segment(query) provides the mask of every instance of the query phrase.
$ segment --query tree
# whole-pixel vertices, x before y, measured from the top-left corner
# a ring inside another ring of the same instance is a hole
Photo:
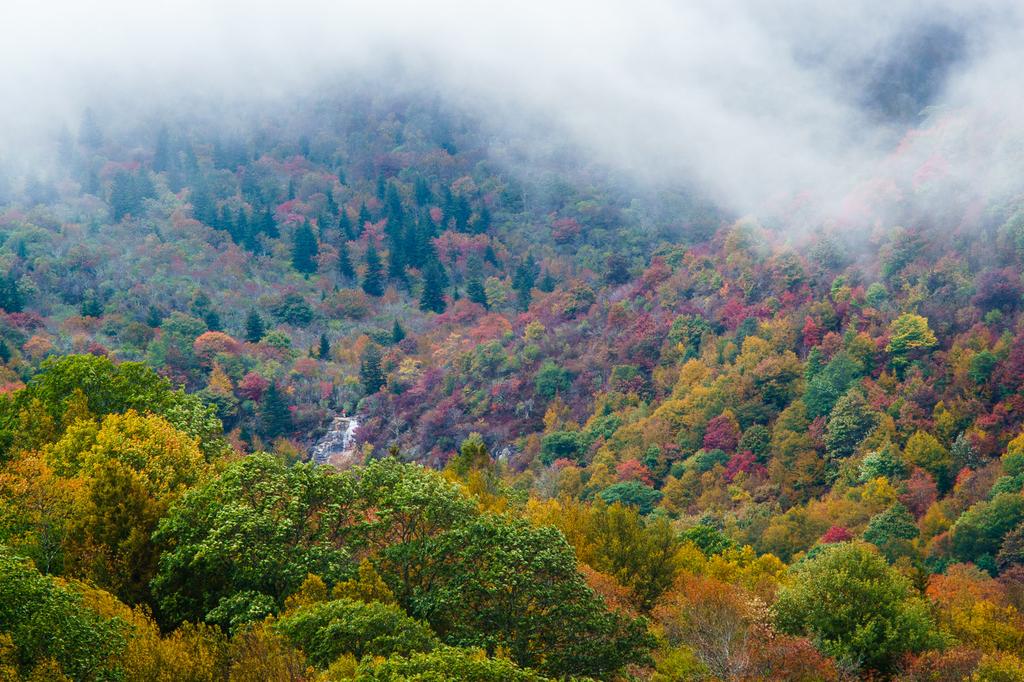
[[[253,308],[248,313],[245,324],[245,340],[251,343],[259,343],[262,339],[266,331],[265,324],[263,319],[257,310]]]
[[[377,297],[383,295],[383,276],[382,265],[377,251],[372,244],[367,247],[365,258],[366,262],[366,267],[362,283],[362,289],[366,294]]]
[[[648,515],[661,500],[662,493],[638,481],[627,481],[613,484],[600,491],[598,495],[605,503],[610,504],[619,503],[634,507],[643,515]]]
[[[474,276],[467,281],[466,288],[466,295],[469,300],[480,305],[488,310],[490,306],[483,283],[479,276]]]
[[[901,315],[892,322],[889,328],[890,340],[885,350],[892,355],[893,366],[901,372],[913,357],[930,349],[938,343],[934,333],[930,330],[927,318],[914,314],[906,313]]]
[[[416,583],[421,586],[416,598],[407,604],[412,615],[425,618],[445,643],[460,646],[478,646],[491,653],[502,647],[519,666],[536,667],[550,675],[609,675],[628,663],[644,663],[653,643],[644,623],[608,611],[577,573],[574,552],[560,532],[552,527],[535,528],[523,521],[508,520],[494,515],[484,515],[432,538],[421,552],[428,560]]]
[[[910,437],[904,450],[904,457],[911,463],[922,468],[933,476],[938,483],[940,489],[944,490],[948,488],[951,482],[953,472],[951,470],[953,462],[950,454],[935,437],[925,431],[917,431]]]
[[[406,337],[406,333],[397,318],[393,322],[391,337],[392,343],[397,344],[401,342]]]
[[[0,545],[0,628],[12,648],[13,661],[25,679],[61,679],[90,680],[119,679],[119,668],[114,657],[121,652],[126,642],[124,624],[118,619],[104,619],[85,606],[81,595],[67,584],[42,575],[26,560],[13,554],[8,548]],[[59,670],[47,672],[44,666],[46,661],[53,661]],[[41,674],[37,677],[29,675],[38,664]]]
[[[488,658],[484,652],[479,650],[453,647],[442,647],[430,652],[412,654],[406,657],[396,655],[386,659],[367,659],[359,664],[356,679],[360,682],[395,682],[399,680],[464,680],[468,682],[549,682],[552,678],[545,677],[532,670],[521,668],[506,658]]]
[[[271,382],[265,393],[260,416],[262,434],[271,439],[291,432],[292,428],[291,412],[285,399],[281,394],[275,382]]]
[[[331,349],[329,341],[326,335],[321,333],[318,350],[318,358],[322,360],[326,360],[330,359],[330,355]]]
[[[490,469],[491,463],[491,457],[481,434],[473,432],[462,443],[458,453],[451,461],[452,470],[461,477],[467,476],[470,471]]]
[[[568,391],[570,387],[571,376],[568,371],[560,367],[552,361],[547,360],[540,367],[535,377],[535,389],[538,396],[547,400],[553,399],[556,395]]]
[[[1024,521],[1024,497],[1018,493],[1002,493],[995,496],[990,500],[977,503],[962,514],[951,529],[952,550],[955,557],[964,562],[976,561],[985,556],[993,559],[1000,551],[1005,535]]]
[[[152,586],[163,621],[172,625],[186,620],[213,622],[232,629],[281,608],[285,597],[294,592],[311,572],[332,583],[354,574],[347,541],[358,542],[359,529],[346,523],[354,495],[351,479],[331,475],[325,467],[302,463],[289,467],[282,460],[266,454],[256,454],[233,463],[219,477],[184,494],[161,520],[153,539],[165,548]]]
[[[885,511],[872,517],[863,534],[863,539],[877,546],[891,561],[899,555],[907,550],[907,542],[918,537],[919,531],[915,522],[914,518],[903,504],[897,502]]]
[[[309,222],[305,221],[296,230],[293,236],[292,255],[292,265],[296,271],[306,274],[316,273],[317,268],[316,258],[319,252],[319,247],[315,236]]]
[[[444,312],[446,305],[444,298],[444,278],[440,263],[433,259],[424,268],[423,287],[419,302],[420,310],[438,313]]]
[[[877,418],[869,408],[860,390],[852,388],[834,406],[828,417],[825,441],[829,456],[833,458],[846,458],[853,454],[857,447],[875,425]]]
[[[334,661],[347,653],[359,660],[365,656],[384,657],[430,651],[440,644],[427,624],[409,617],[401,608],[393,604],[367,603],[346,598],[309,605],[283,617],[275,628],[304,651],[312,663],[325,669]]]
[[[386,381],[381,364],[381,356],[379,348],[374,344],[368,344],[362,355],[359,374],[361,382],[367,395],[371,395],[377,392],[386,385]]]
[[[352,265],[347,240],[347,238],[343,238],[338,250],[338,273],[346,280],[352,280],[355,276],[355,271]],[[345,215],[344,210],[341,215]]]
[[[856,543],[841,543],[824,546],[815,556],[791,568],[792,579],[780,592],[774,610],[776,623],[783,632],[811,637],[826,654],[833,656],[843,664],[867,671],[890,672],[903,654],[922,651],[938,643],[936,630],[926,601],[915,594],[908,580],[894,569],[868,545]]]

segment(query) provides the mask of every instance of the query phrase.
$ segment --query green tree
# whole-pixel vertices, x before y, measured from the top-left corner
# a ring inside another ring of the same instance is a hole
[[[840,663],[867,671],[890,672],[902,654],[921,651],[940,643],[927,602],[915,593],[909,581],[894,569],[868,545],[857,543],[839,543],[824,547],[817,555],[793,566],[791,580],[780,592],[774,610],[776,623],[783,632],[811,637],[823,652],[836,658]]]
[[[271,382],[264,396],[260,415],[262,433],[269,438],[274,438],[291,432],[292,428],[291,414],[287,403],[274,382]]]
[[[251,343],[258,343],[263,337],[266,331],[265,323],[262,317],[256,309],[250,309],[245,322],[245,340]]]
[[[318,358],[322,360],[326,360],[330,359],[331,346],[327,337],[326,334],[321,334],[318,349]]]
[[[900,373],[914,357],[934,347],[937,343],[937,339],[929,327],[927,318],[919,315],[907,313],[901,315],[892,322],[889,328],[890,340],[885,350],[892,355],[892,364]]]
[[[908,541],[918,538],[919,531],[913,516],[903,504],[897,502],[885,511],[872,517],[863,534],[863,538],[877,547],[892,561],[901,554],[906,554],[909,549]]]
[[[477,276],[469,279],[466,285],[466,295],[469,300],[482,306],[486,309],[490,307],[486,292],[482,280]]]
[[[994,558],[1000,550],[1005,536],[1013,529],[1024,521],[1024,497],[1018,493],[1002,493],[995,496],[990,500],[977,503],[962,514],[951,529],[952,550],[955,557],[964,562],[975,561],[986,555]]]
[[[904,456],[906,460],[930,473],[938,483],[940,490],[947,490],[952,481],[952,456],[935,437],[925,431],[918,431],[909,438],[904,451]]]
[[[441,265],[433,258],[424,268],[423,287],[419,302],[420,310],[440,313],[444,311],[446,306],[444,298],[444,277]]]
[[[461,477],[465,477],[471,470],[488,470],[491,465],[491,459],[486,445],[481,434],[473,432],[462,442],[459,452],[451,461],[452,470]]]
[[[423,555],[430,558],[417,580],[418,589],[407,605],[412,615],[424,618],[447,644],[480,647],[492,654],[501,647],[521,666],[538,668],[549,675],[610,675],[628,663],[646,663],[653,641],[643,621],[632,620],[608,611],[577,572],[575,554],[559,531],[550,527],[535,528],[524,522],[490,515],[484,515],[431,539],[423,549]]]
[[[40,573],[26,560],[11,553],[7,547],[0,546],[0,632],[8,635],[13,646],[13,660],[25,679],[53,679],[53,677],[30,677],[33,667],[50,659],[55,661],[62,673],[75,680],[114,680],[121,674],[115,658],[127,643],[124,624],[115,619],[103,619],[84,605],[81,595],[72,588]]]
[[[361,286],[364,292],[369,295],[377,297],[382,296],[384,291],[383,284],[383,275],[382,266],[378,252],[371,243],[367,248],[365,257],[366,263],[366,267]]]
[[[535,377],[535,389],[538,396],[546,400],[551,400],[558,394],[568,391],[571,385],[571,377],[569,372],[552,361],[547,360],[540,367]]]
[[[347,280],[352,280],[355,276],[355,271],[352,265],[348,246],[347,237],[343,237],[338,250],[338,271],[341,276]],[[347,215],[342,210],[342,216]]]
[[[663,493],[637,481],[624,481],[610,485],[599,492],[598,496],[607,504],[619,503],[636,508],[641,515],[648,515],[661,500]]]
[[[457,680],[465,682],[547,682],[551,679],[531,670],[521,668],[511,661],[503,658],[488,658],[482,651],[455,647],[442,647],[428,653],[414,653],[407,657],[395,656],[385,659],[367,659],[360,664],[355,678],[356,682],[397,682],[407,680]]]
[[[308,221],[304,221],[296,230],[293,236],[292,253],[292,266],[299,272],[306,274],[316,273],[317,268],[316,259],[319,253],[319,248],[316,237]]]
[[[391,337],[392,343],[397,344],[401,342],[406,337],[406,333],[397,318],[393,322]]]
[[[363,537],[360,524],[352,524],[354,488],[351,478],[331,474],[326,467],[301,463],[290,467],[272,455],[256,454],[233,463],[217,478],[183,495],[160,521],[153,539],[164,548],[152,586],[163,622],[173,625],[185,621],[209,621],[232,629],[249,619],[258,619],[283,605],[284,598],[296,590],[311,572],[332,584],[355,574],[350,551]]]
[[[368,344],[362,355],[359,373],[360,380],[367,395],[371,395],[376,393],[385,386],[386,381],[381,364],[381,356],[380,349],[374,344]]]
[[[853,388],[840,398],[831,411],[827,420],[825,441],[828,455],[833,458],[846,458],[853,454],[857,447],[876,424],[877,418],[867,404],[860,390]]]
[[[369,603],[344,598],[331,601],[309,605],[283,617],[275,628],[305,652],[310,661],[321,668],[326,668],[339,657],[349,653],[358,660],[366,656],[407,655],[414,652],[430,651],[440,643],[427,624],[409,617],[402,609],[393,604]]]

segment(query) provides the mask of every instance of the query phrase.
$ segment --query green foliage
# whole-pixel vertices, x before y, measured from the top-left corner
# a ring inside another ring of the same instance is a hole
[[[257,453],[231,465],[218,478],[183,495],[160,522],[153,539],[164,548],[153,587],[161,617],[168,623],[209,620],[225,627],[240,625],[238,614],[251,612],[249,605],[258,604],[257,616],[269,597],[279,608],[284,598],[298,587],[310,572],[335,582],[354,572],[348,541],[355,543],[363,537],[347,522],[355,486],[350,478],[333,475],[325,468],[301,463],[290,468],[271,455]]]
[[[862,374],[864,370],[862,364],[855,360],[845,351],[839,351],[828,364],[809,377],[806,392],[803,399],[810,417],[824,416],[830,413],[836,403]]]
[[[292,253],[292,265],[298,272],[306,274],[316,273],[317,267],[316,259],[319,252],[318,242],[308,221],[305,221],[297,228],[293,236]]]
[[[557,395],[568,391],[571,384],[571,376],[568,371],[551,361],[545,361],[538,370],[534,382],[537,395],[546,400],[551,400]]]
[[[990,501],[982,501],[972,506],[959,517],[951,531],[952,549],[954,556],[963,561],[973,561],[983,555],[995,556],[1000,550],[1003,540],[1007,533],[1024,521],[1024,497],[1016,493],[1005,493],[994,496]]]
[[[141,363],[127,362],[116,365],[108,358],[89,355],[72,355],[46,360],[42,366],[42,371],[30,380],[26,389],[18,392],[14,397],[0,400],[0,435],[6,443],[13,440],[13,432],[17,430],[17,414],[36,400],[55,423],[62,423],[71,398],[78,391],[85,396],[89,413],[98,416],[127,412],[129,410],[160,415],[180,431],[199,439],[201,448],[208,458],[223,452],[222,425],[213,406],[205,405],[200,398],[172,388],[171,383]]]
[[[367,248],[365,257],[366,261],[366,266],[361,285],[364,292],[371,296],[378,297],[382,295],[384,290],[382,264],[378,253],[375,247],[371,244]]]
[[[607,504],[619,503],[628,506],[635,507],[643,516],[652,512],[662,498],[661,492],[637,481],[624,481],[610,485],[599,492],[598,496]]]
[[[245,340],[251,343],[257,343],[261,341],[266,331],[265,323],[262,317],[256,309],[250,309],[246,319],[245,328]]]
[[[550,465],[555,460],[564,458],[578,461],[589,446],[589,440],[584,433],[576,431],[556,431],[544,436],[541,442],[540,460],[546,465]]]
[[[282,297],[270,307],[271,312],[278,321],[291,325],[301,327],[309,325],[314,316],[314,312],[302,295],[295,293],[289,293]]]
[[[718,554],[737,547],[736,543],[717,528],[705,523],[699,523],[680,533],[680,539],[685,542],[691,542],[707,556]]]
[[[825,547],[813,558],[793,567],[790,583],[782,589],[774,608],[776,623],[783,632],[812,637],[822,651],[843,663],[864,670],[890,671],[904,653],[921,651],[940,643],[926,601],[915,594],[908,580],[888,566],[887,562],[867,546],[856,543],[840,543]]]
[[[889,328],[890,340],[885,349],[892,355],[893,366],[900,370],[906,366],[912,357],[933,348],[937,343],[937,339],[929,327],[928,320],[920,315],[906,313],[901,315],[893,321]]]
[[[861,463],[859,481],[865,482],[881,476],[893,481],[903,478],[907,472],[906,464],[895,446],[888,444],[879,450],[867,453]]]
[[[381,357],[380,350],[375,344],[368,344],[362,354],[359,372],[360,380],[367,395],[371,395],[377,392],[386,385],[386,381],[381,364]]]
[[[82,599],[73,589],[39,573],[29,562],[11,553],[8,548],[0,546],[0,633],[8,634],[14,647],[14,659],[21,672],[28,674],[34,666],[48,659],[56,661],[62,672],[75,680],[118,680],[120,675],[115,659],[126,643],[126,633],[122,623],[115,619],[104,619],[83,606]]]
[[[550,675],[607,675],[627,664],[644,662],[653,643],[644,623],[609,612],[577,573],[575,553],[558,530],[549,527],[535,528],[525,523],[486,514],[439,535],[426,545],[424,555],[430,559],[418,579],[418,587],[407,602],[411,615],[424,618],[448,645],[480,647],[493,654],[501,646],[520,666],[535,667]]]
[[[872,517],[863,534],[863,538],[877,547],[891,559],[902,549],[903,541],[908,541],[917,538],[919,534],[914,518],[903,504],[897,503],[885,511]]]
[[[452,647],[443,647],[428,653],[417,653],[406,657],[396,656],[383,660],[368,660],[359,665],[355,682],[441,682],[449,680],[458,680],[462,682],[546,682],[550,679],[530,670],[524,670],[511,661],[501,658],[489,658],[481,651]]]
[[[303,607],[283,617],[275,627],[305,652],[310,661],[324,669],[343,654],[353,654],[357,660],[367,656],[409,655],[414,652],[430,651],[437,646],[438,640],[426,624],[411,618],[395,605],[363,602],[350,599],[340,599]]]
[[[860,443],[875,425],[877,418],[868,406],[861,392],[854,387],[838,400],[828,416],[825,442],[828,455],[834,458],[845,458],[853,454]]]
[[[293,428],[291,414],[287,403],[274,382],[271,382],[264,396],[260,414],[261,420],[261,431],[267,437],[272,439],[290,433]]]
[[[904,456],[911,463],[922,468],[930,473],[939,484],[940,489],[946,489],[951,482],[952,474],[952,458],[950,454],[939,442],[935,437],[926,432],[919,431],[910,437],[904,450]]]

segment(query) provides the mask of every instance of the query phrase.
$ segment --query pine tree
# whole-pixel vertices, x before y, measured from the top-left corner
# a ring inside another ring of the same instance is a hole
[[[419,302],[420,309],[424,311],[432,311],[436,313],[444,312],[446,305],[444,298],[444,275],[441,264],[434,260],[426,265],[424,272],[423,290]]]
[[[292,429],[291,413],[285,400],[278,390],[275,383],[271,383],[265,394],[261,412],[261,429],[266,438],[274,438],[289,433]]]
[[[391,334],[392,342],[396,344],[400,343],[406,336],[406,332],[397,319],[394,319],[393,325]]]
[[[268,207],[263,213],[259,230],[269,238],[276,239],[280,237],[280,233],[275,220],[273,214]]]
[[[342,208],[340,212],[338,227],[342,240],[345,241],[350,240],[354,237],[352,224],[347,209]]]
[[[347,241],[343,238],[339,246],[338,259],[338,269],[339,273],[343,278],[348,279],[354,278],[355,274],[350,257]]]
[[[364,202],[360,207],[357,218],[356,235],[358,236],[362,234],[367,224],[372,222],[372,220],[369,211]]]
[[[162,126],[158,132],[156,137],[154,153],[152,163],[153,170],[157,172],[162,172],[170,169],[171,158],[169,134],[166,126]]]
[[[362,288],[366,294],[377,297],[383,295],[383,277],[381,261],[377,252],[374,246],[370,244],[367,249],[366,254],[366,269],[362,284]]]
[[[256,309],[251,309],[247,317],[245,325],[245,340],[251,343],[258,343],[263,337],[266,331],[264,321]]]
[[[377,393],[385,384],[385,379],[381,364],[381,356],[379,348],[374,343],[367,346],[362,355],[359,374],[361,382],[367,395],[371,395]]]
[[[484,286],[479,276],[472,276],[468,281],[466,287],[466,292],[468,299],[482,306],[486,309],[489,309],[489,304]]]
[[[318,354],[319,359],[326,360],[330,358],[330,353],[331,349],[329,341],[326,334],[321,334],[319,343]]]
[[[155,328],[160,327],[163,321],[163,313],[155,306],[151,305],[147,313],[146,324],[150,327]]]
[[[297,271],[306,274],[315,273],[317,268],[316,259],[319,251],[317,241],[310,224],[306,221],[297,229],[293,238],[292,265]]]

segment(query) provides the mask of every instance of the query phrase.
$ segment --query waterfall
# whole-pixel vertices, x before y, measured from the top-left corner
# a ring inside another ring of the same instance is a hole
[[[355,442],[356,432],[359,425],[357,417],[349,417],[339,416],[334,418],[330,427],[327,432],[313,447],[310,451],[310,459],[319,464],[332,464],[340,467],[349,466],[355,463],[358,455]]]

